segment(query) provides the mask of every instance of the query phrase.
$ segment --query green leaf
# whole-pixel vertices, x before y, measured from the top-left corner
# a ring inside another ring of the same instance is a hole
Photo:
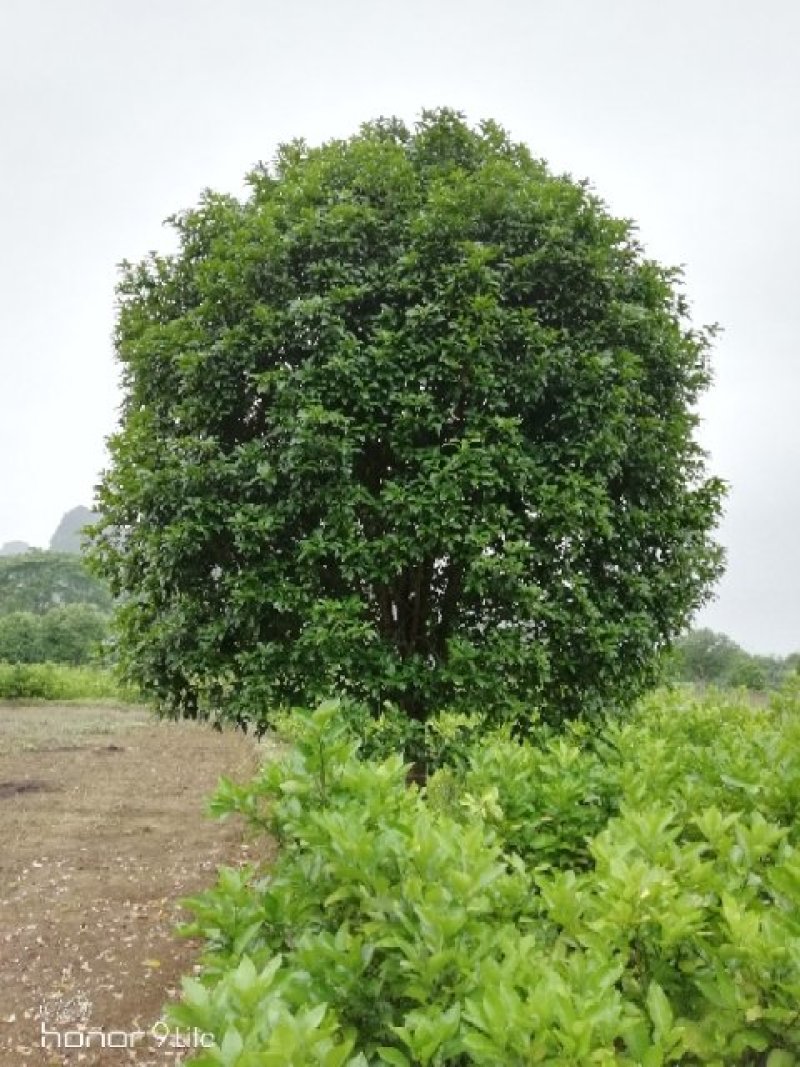
[[[649,1015],[654,1024],[657,1035],[662,1036],[668,1035],[673,1025],[673,1014],[669,1001],[660,985],[653,980],[649,986],[646,1001]]]
[[[766,1062],[766,1067],[796,1067],[797,1061],[792,1054],[785,1050],[775,1049],[769,1053]]]
[[[381,1061],[388,1064],[392,1067],[411,1067],[411,1062],[405,1054],[398,1049],[387,1046],[378,1046],[377,1051]]]
[[[226,1031],[220,1047],[220,1058],[225,1067],[233,1067],[238,1059],[243,1049],[243,1041],[241,1036],[236,1028],[231,1026]]]

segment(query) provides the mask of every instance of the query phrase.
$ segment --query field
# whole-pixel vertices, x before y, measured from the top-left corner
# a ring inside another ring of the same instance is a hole
[[[146,711],[126,706],[0,705],[0,815],[2,830],[0,857],[0,1065],[135,1063],[140,1065],[174,1063],[181,1054],[159,1045],[151,1034],[136,1041],[132,1053],[90,1046],[65,1053],[41,1048],[41,1022],[77,1041],[74,1031],[147,1031],[159,1018],[162,1004],[176,992],[180,976],[193,971],[198,944],[177,939],[173,932],[180,913],[177,899],[209,884],[219,863],[239,864],[250,852],[239,826],[212,822],[204,816],[205,801],[220,775],[249,776],[256,764],[255,746],[239,734],[220,734],[199,726],[155,723]]]

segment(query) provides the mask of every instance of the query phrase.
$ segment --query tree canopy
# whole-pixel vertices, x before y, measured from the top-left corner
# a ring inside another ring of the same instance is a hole
[[[51,609],[71,604],[89,604],[105,614],[111,611],[111,598],[107,587],[88,571],[82,559],[75,555],[33,549],[23,554],[16,554],[0,558],[0,616],[18,612],[42,614]]]
[[[122,267],[116,345],[124,376],[125,403],[101,490],[94,559],[119,598],[120,651],[129,674],[169,712],[195,715],[221,707],[255,719],[271,706],[307,701],[336,690],[380,708],[388,700],[418,719],[444,706],[559,719],[636,695],[655,675],[659,658],[708,594],[722,561],[712,535],[724,487],[706,473],[692,406],[709,381],[710,330],[691,326],[679,272],[646,258],[630,221],[612,217],[587,184],[554,174],[492,121],[472,129],[459,113],[425,112],[413,130],[394,118],[366,124],[356,136],[315,147],[293,141],[249,175],[250,196],[242,200],[208,191],[196,208],[172,217],[180,251]]]

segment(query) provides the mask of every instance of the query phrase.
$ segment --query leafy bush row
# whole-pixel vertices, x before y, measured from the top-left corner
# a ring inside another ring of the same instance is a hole
[[[44,663],[31,664],[5,663],[0,662],[0,700],[57,700],[102,699],[128,701],[137,700],[137,693],[128,687],[121,686],[112,672],[97,667]]]
[[[623,1064],[655,1067],[664,1063],[792,1065],[800,1054],[800,857],[797,813],[800,802],[800,696],[796,684],[762,711],[720,699],[693,704],[677,693],[648,700],[630,722],[608,722],[598,735],[576,726],[560,738],[542,731],[524,743],[496,733],[432,777],[424,790],[409,786],[401,756],[363,760],[336,704],[294,720],[292,750],[246,787],[223,781],[213,805],[217,814],[240,813],[280,842],[280,857],[270,872],[222,870],[217,887],[189,902],[195,917],[185,932],[207,938],[202,978],[189,980],[172,1021],[215,1034],[216,1045],[199,1053],[195,1063],[231,1067],[416,1065]]]

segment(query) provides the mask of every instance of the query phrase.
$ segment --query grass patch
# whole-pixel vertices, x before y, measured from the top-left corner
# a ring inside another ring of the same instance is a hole
[[[31,664],[7,663],[0,662],[0,700],[39,700],[58,701],[81,700],[108,700],[124,702],[135,702],[139,696],[134,690],[121,684],[110,670],[95,666],[76,666],[49,663]]]
[[[150,712],[145,707],[121,705],[105,701],[57,703],[50,701],[14,702],[0,704],[0,759],[20,753],[76,749],[153,726],[154,721]]]

